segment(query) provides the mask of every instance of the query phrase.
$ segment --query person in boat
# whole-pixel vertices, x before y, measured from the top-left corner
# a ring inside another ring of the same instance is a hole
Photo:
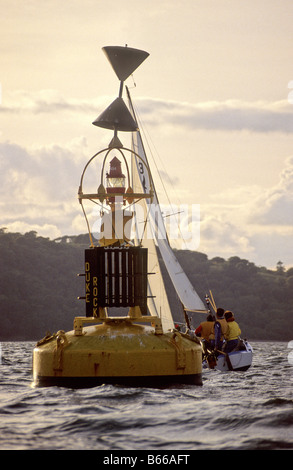
[[[224,318],[224,314],[225,310],[222,308],[217,308],[216,317],[216,321],[214,322],[214,326],[213,331],[210,337],[210,342],[214,349],[218,351],[222,349],[223,343],[226,338],[226,337],[228,330],[228,325],[226,319]]]
[[[209,342],[210,336],[213,332],[214,326],[214,322],[215,320],[212,314],[209,314],[206,319],[206,321],[201,322],[199,326],[195,329],[195,332],[196,336],[203,338],[201,339]]]
[[[241,330],[238,324],[235,320],[233,313],[230,311],[225,311],[224,316],[227,322],[228,327],[228,331],[226,337],[226,339],[225,352],[228,353],[232,351],[237,347],[239,339],[239,337],[241,334]]]
[[[194,332],[197,337],[201,337],[201,342],[203,349],[203,358],[207,353],[208,355],[208,351],[213,349],[211,344],[210,341],[210,337],[213,332],[215,317],[211,314],[210,313],[207,317],[206,321],[201,322],[199,326],[196,328]]]

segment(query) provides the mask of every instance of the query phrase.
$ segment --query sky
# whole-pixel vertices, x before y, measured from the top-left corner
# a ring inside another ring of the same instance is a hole
[[[164,182],[166,193],[158,191],[162,203],[172,202],[179,209],[183,205],[200,207],[200,236],[194,249],[207,254],[209,258],[239,256],[261,266],[274,268],[280,260],[286,268],[293,266],[293,155],[292,148],[293,126],[293,1],[287,0],[104,0],[0,0],[1,12],[0,26],[1,91],[0,118],[0,227],[7,227],[8,231],[25,233],[31,231],[52,239],[86,232],[86,226],[77,197],[81,173],[89,158],[109,143],[112,137],[110,131],[91,125],[98,115],[118,96],[119,82],[102,50],[103,46],[118,45],[146,50],[150,55],[126,82],[142,124],[150,149],[150,164],[161,171],[156,183]],[[124,133],[119,136],[123,143],[130,137]]]

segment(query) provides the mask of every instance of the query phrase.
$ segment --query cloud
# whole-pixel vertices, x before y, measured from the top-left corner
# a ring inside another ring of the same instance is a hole
[[[83,155],[86,144],[83,139],[70,142],[66,148],[56,145],[27,149],[15,144],[7,143],[0,143],[1,184],[0,189],[0,216],[1,226],[5,226],[12,231],[35,230],[41,234],[53,237],[57,235],[68,233],[72,230],[72,222],[79,209],[77,195],[80,173],[87,158]],[[81,161],[82,155],[84,158],[83,165]]]
[[[145,98],[137,98],[134,103],[144,121],[155,125],[164,127],[169,125],[184,128],[229,131],[237,131],[248,130],[252,132],[272,132],[293,133],[293,118],[292,105],[287,101],[266,102],[262,101],[250,102],[237,100],[213,101],[198,103],[193,103]],[[8,95],[0,107],[0,113],[29,113],[36,114],[79,113],[97,116],[114,100],[113,96],[101,96],[92,100],[65,98],[58,90],[41,90],[37,92],[18,90]]]
[[[5,93],[0,109],[0,113],[23,113],[25,112],[33,114],[48,113],[48,114],[64,112],[77,113],[96,113],[99,109],[103,110],[105,106],[108,106],[114,98],[109,96],[103,96],[89,100],[84,99],[66,98],[60,91],[53,89],[44,89],[38,91],[32,92],[24,90],[17,90]]]
[[[274,268],[279,259],[283,261],[287,267],[293,266],[293,156],[287,158],[285,165],[279,176],[279,180],[277,184],[266,190],[257,186],[245,187],[239,187],[229,192],[224,189],[212,199],[210,204],[206,204],[201,207],[200,242],[199,250],[209,254],[209,256],[221,256],[228,258],[235,255],[253,260],[256,264],[265,265]]]
[[[237,226],[229,216],[228,218],[226,213],[222,214],[219,212],[214,214],[209,211],[209,208],[206,208],[201,218],[200,231],[200,251],[208,253],[212,256],[218,256],[229,257],[235,255],[249,257],[254,253],[254,249],[253,244],[251,244],[250,238],[245,226]]]
[[[30,224],[26,222],[20,221],[16,221],[5,225],[9,232],[16,233],[14,232],[25,233],[35,231],[40,236],[48,237],[52,239],[58,238],[63,235],[58,227],[54,225],[50,224],[39,225],[34,223]]]
[[[274,132],[293,133],[293,116],[292,107],[287,101],[269,102],[246,102],[238,100],[229,100],[221,102],[207,102],[194,104],[171,101],[147,100],[138,100],[138,105],[140,109],[140,113],[151,122],[158,125],[166,125],[170,124],[192,129],[199,129],[229,131],[237,131],[248,130],[254,132]]]
[[[271,188],[263,192],[253,201],[253,205],[250,209],[250,214],[248,217],[248,222],[267,226],[279,226],[284,227],[286,226],[293,227],[293,156],[290,156],[285,163],[285,167],[281,173],[278,184]]]

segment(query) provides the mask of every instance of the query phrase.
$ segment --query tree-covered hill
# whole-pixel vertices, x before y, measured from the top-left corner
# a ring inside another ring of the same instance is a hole
[[[0,311],[1,319],[0,340],[24,340],[39,339],[45,335],[47,331],[55,332],[60,329],[69,330],[73,328],[73,316],[84,314],[84,306],[82,301],[76,301],[77,297],[84,294],[83,278],[78,278],[77,274],[84,271],[83,264],[83,249],[76,244],[50,241],[49,239],[37,236],[35,232],[30,232],[23,235],[16,233],[0,233]]]
[[[76,276],[84,271],[84,248],[88,247],[88,236],[64,237],[54,241],[38,236],[34,231],[23,235],[16,233],[6,233],[3,228],[0,232],[0,314],[1,320],[0,341],[19,340],[37,340],[43,337],[49,330],[52,334],[60,329],[67,331],[73,329],[73,318],[78,315],[85,315],[84,302],[76,297],[84,295],[84,278]],[[293,268],[286,271],[280,262],[275,270],[258,267],[244,259],[233,257],[226,260],[219,257],[210,259],[204,254],[180,249],[176,254],[183,268],[202,299],[211,290],[217,305],[233,311],[242,329],[242,336],[250,339],[288,341],[293,339]],[[166,272],[164,274],[176,321],[183,321],[179,313],[178,302]],[[192,314],[191,323],[195,328],[204,317],[199,314]]]

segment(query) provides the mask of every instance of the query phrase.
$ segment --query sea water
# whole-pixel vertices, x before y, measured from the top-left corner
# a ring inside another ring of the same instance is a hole
[[[293,351],[288,343],[266,342],[252,342],[254,353],[252,366],[247,372],[221,372],[213,370],[203,370],[203,386],[180,386],[160,389],[127,387],[103,385],[87,389],[70,389],[57,387],[39,388],[32,387],[32,351],[35,344],[27,342],[1,342],[0,385],[0,450],[95,450],[106,451],[145,450],[158,452],[179,450],[184,456],[188,451],[201,450],[264,450],[293,449]]]

